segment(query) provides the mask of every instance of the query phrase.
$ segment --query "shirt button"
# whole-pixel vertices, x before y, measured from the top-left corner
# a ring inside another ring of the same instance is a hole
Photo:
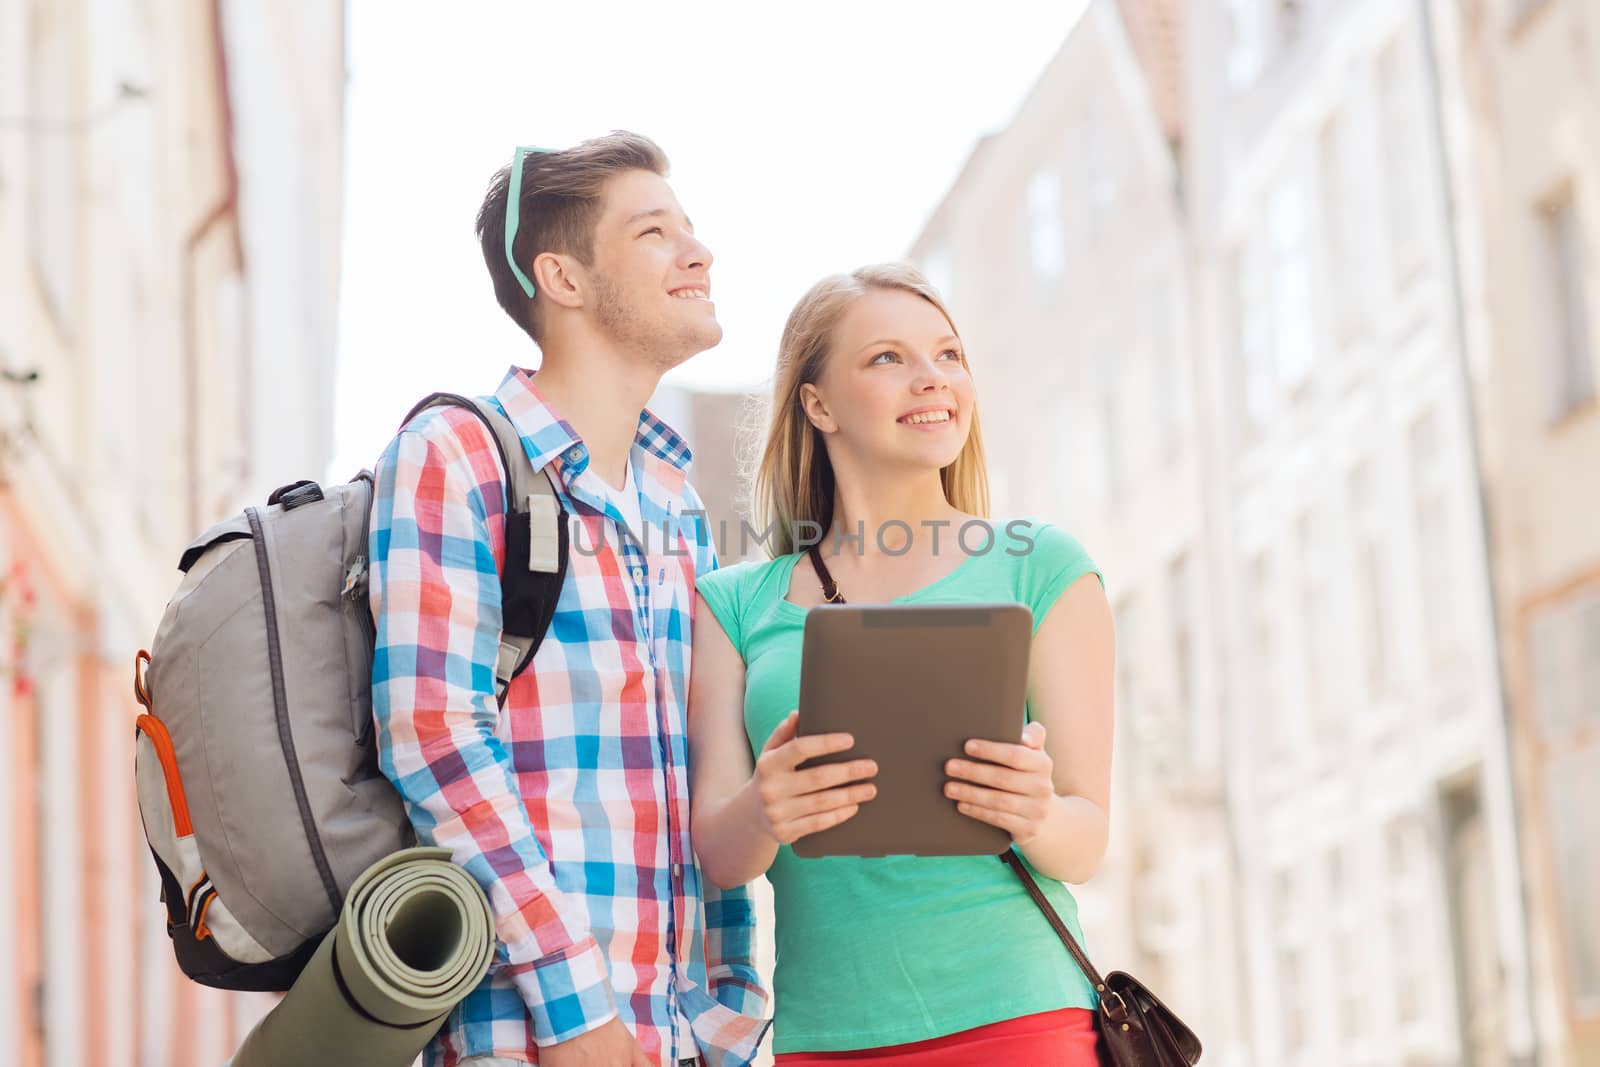
[[[682,864],[674,864],[672,868],[674,878],[681,877],[682,873]]]
[[[576,462],[581,458],[582,452],[580,448],[575,447],[567,453],[567,458],[571,461]]]
[[[643,569],[639,567],[634,567],[632,570],[632,574],[635,581],[643,581],[644,575]]]

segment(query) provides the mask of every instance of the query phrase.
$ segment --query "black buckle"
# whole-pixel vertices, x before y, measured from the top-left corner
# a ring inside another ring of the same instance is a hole
[[[301,480],[290,484],[280,487],[270,495],[267,502],[269,506],[281,503],[286,511],[290,510],[308,503],[323,501],[324,495],[319,485],[312,480]]]

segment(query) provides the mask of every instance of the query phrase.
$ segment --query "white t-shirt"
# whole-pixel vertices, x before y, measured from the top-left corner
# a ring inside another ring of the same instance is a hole
[[[626,526],[641,542],[645,537],[641,514],[641,509],[631,460],[626,464],[625,482],[620,489],[611,486],[602,478],[596,478],[602,492],[623,517]]]

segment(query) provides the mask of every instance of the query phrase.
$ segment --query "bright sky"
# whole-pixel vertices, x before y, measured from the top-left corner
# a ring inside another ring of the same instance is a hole
[[[674,167],[669,181],[715,258],[712,275],[723,342],[667,376],[666,382],[715,389],[746,388],[769,380],[782,325],[793,302],[820,276],[871,262],[902,257],[981,136],[1004,126],[1080,15],[1086,0],[1010,0],[982,5],[948,0],[815,0],[803,6],[756,3],[545,3],[480,0],[447,5],[410,0],[350,0],[345,226],[339,355],[339,412],[332,480],[372,464],[411,403],[432,390],[487,393],[510,364],[537,365],[536,349],[496,305],[471,226],[488,178],[520,142],[558,148],[617,127],[647,134],[664,147]]]

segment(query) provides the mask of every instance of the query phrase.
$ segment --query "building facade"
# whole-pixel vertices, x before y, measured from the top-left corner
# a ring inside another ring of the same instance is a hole
[[[1177,5],[1097,0],[1013,120],[980,144],[912,250],[950,300],[976,367],[999,515],[1033,514],[1065,523],[1105,565],[1119,629],[1117,831],[1105,871],[1084,893],[1092,940],[1152,978],[1207,1037],[1208,1060],[1266,1065],[1593,1063],[1599,896],[1600,608],[1595,525],[1581,503],[1600,452],[1595,405],[1595,214],[1585,206],[1597,187],[1592,4],[1214,0]]]
[[[1600,466],[1600,354],[1600,96],[1600,8],[1580,0],[1478,0],[1463,4],[1441,47],[1443,77],[1451,86],[1456,150],[1452,158],[1467,284],[1494,312],[1469,319],[1480,458],[1488,500],[1498,615],[1519,792],[1526,899],[1531,920],[1541,1062],[1559,1067],[1600,1063],[1600,554],[1600,516],[1594,491]]]
[[[0,6],[0,569],[0,706],[13,738],[3,759],[15,847],[0,879],[0,1027],[19,1064],[217,1064],[270,1001],[208,991],[180,978],[165,934],[158,888],[133,801],[133,652],[149,641],[177,580],[176,559],[199,529],[281,482],[321,471],[328,458],[342,185],[343,11],[338,3],[273,7],[221,0],[156,6],[131,0],[32,0]]]
[[[1189,5],[1185,168],[1202,343],[1208,355],[1218,570],[1227,637],[1229,792],[1240,859],[1257,1061],[1290,1065],[1529,1063],[1534,1052],[1528,950],[1486,545],[1466,374],[1468,308],[1455,243],[1436,65],[1438,22],[1423,3],[1214,1]]]
[[[1099,967],[1137,973],[1206,1037],[1207,1063],[1250,1063],[1235,871],[1228,821],[1219,630],[1209,606],[1219,598],[1204,487],[1206,431],[1191,324],[1190,257],[1181,204],[1182,80],[1176,36],[1180,4],[1096,2],[1087,12],[1005,129],[983,140],[910,253],[947,298],[974,370],[996,516],[1056,522],[1077,537],[1102,568],[1117,624],[1118,670],[1111,843],[1103,870],[1078,893],[1091,957]]]

